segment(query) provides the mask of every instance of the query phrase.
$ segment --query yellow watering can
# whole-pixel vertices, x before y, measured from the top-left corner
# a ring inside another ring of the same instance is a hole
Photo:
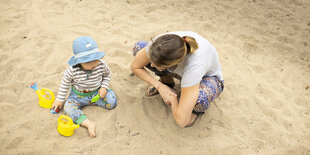
[[[39,105],[44,108],[51,108],[53,103],[55,99],[55,97],[52,91],[45,88],[44,88],[41,90],[38,89],[37,84],[38,83],[34,83],[31,85],[31,89],[32,87],[36,92],[39,98]]]
[[[78,125],[73,123],[72,119],[69,117],[65,115],[61,115],[58,119],[58,126],[57,130],[61,135],[66,136],[72,136],[74,132],[75,129],[81,127]]]

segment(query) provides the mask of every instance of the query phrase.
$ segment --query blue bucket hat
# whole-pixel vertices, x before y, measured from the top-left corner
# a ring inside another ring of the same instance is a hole
[[[90,37],[86,36],[82,36],[74,40],[72,45],[74,56],[72,56],[70,60],[68,62],[69,65],[72,66],[82,63],[86,63],[91,61],[101,59],[106,54],[103,52],[98,50],[98,46],[96,42]]]

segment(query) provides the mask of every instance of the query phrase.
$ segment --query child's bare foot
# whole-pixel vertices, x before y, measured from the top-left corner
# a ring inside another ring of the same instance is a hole
[[[96,133],[96,124],[88,119],[87,119],[81,123],[81,126],[85,126],[84,127],[88,128],[88,132],[90,137],[95,138],[96,136],[95,131]]]

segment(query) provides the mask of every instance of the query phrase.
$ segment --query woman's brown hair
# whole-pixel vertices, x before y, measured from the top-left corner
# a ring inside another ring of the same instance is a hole
[[[173,34],[168,34],[161,36],[155,40],[152,44],[150,48],[150,56],[151,62],[160,67],[162,67],[167,68],[175,65],[183,60],[188,53],[194,53],[197,48],[198,50],[198,44],[194,38],[187,36],[181,37],[177,35]]]

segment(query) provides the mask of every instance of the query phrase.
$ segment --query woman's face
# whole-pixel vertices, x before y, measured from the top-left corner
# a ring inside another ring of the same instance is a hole
[[[82,68],[85,70],[94,70],[99,64],[99,60],[93,60],[95,61],[91,61],[86,63],[81,63]]]

